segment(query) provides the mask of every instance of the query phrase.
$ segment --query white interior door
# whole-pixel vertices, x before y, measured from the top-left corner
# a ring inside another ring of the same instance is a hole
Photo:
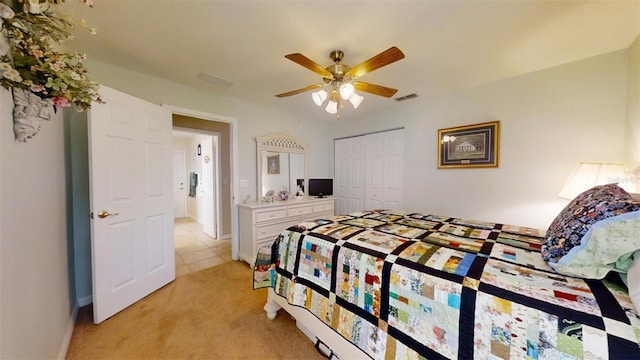
[[[402,183],[404,174],[403,137],[403,129],[386,132],[384,134],[384,154],[385,158],[384,169],[384,201],[383,208],[393,210],[404,210],[403,199],[403,187]]]
[[[366,162],[365,167],[366,171],[365,182],[365,207],[370,210],[384,208],[384,173],[385,169],[384,136],[380,134],[367,135],[365,143],[366,145]]]
[[[187,187],[186,164],[186,152],[183,150],[173,150],[173,184],[174,206],[174,218],[181,218],[186,217],[187,199]]]
[[[348,149],[349,143],[349,139],[341,139],[339,140],[335,140],[334,145],[334,196],[336,199],[336,214],[349,214],[347,205],[349,190],[349,184],[350,180],[348,175],[350,159]]]
[[[352,212],[361,211],[366,209],[365,202],[365,181],[364,176],[365,172],[364,145],[364,137],[357,137],[352,139],[349,146],[350,160],[350,165],[348,169],[350,182],[349,183],[349,189],[348,208],[350,213]]]
[[[172,128],[170,112],[161,107],[106,87],[101,87],[100,92],[106,104],[94,104],[88,114],[91,206],[92,217],[91,226],[94,323],[99,323],[175,279],[175,262],[173,232],[172,158]]]
[[[336,140],[334,144],[334,166],[335,182],[334,180],[337,214],[347,214],[365,209],[364,198],[364,177],[363,141],[363,137],[356,137]]]

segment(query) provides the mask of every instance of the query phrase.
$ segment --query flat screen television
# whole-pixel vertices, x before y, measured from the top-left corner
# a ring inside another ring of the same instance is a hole
[[[320,198],[333,195],[333,179],[308,179],[308,189],[309,187],[308,196],[315,196]]]

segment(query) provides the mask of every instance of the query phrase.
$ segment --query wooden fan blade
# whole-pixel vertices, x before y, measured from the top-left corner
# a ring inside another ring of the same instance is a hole
[[[285,59],[286,58],[314,72],[324,77],[328,78],[332,78],[332,74],[320,65],[311,60],[305,56],[299,53],[294,53],[292,54],[285,55]]]
[[[388,49],[366,61],[350,69],[345,75],[349,76],[354,79],[377,69],[381,67],[385,66],[402,59],[406,56],[395,46]]]
[[[353,82],[354,89],[357,90],[366,92],[385,97],[389,98],[393,96],[393,95],[399,90],[379,85],[363,82]]]
[[[275,96],[280,98],[294,95],[308,91],[321,87],[325,86],[325,84],[315,84],[313,85],[307,86],[307,87],[291,91],[288,92],[275,95]]]

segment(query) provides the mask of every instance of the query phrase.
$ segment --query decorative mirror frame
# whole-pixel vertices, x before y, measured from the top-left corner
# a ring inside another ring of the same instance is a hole
[[[262,170],[261,151],[264,150],[292,154],[290,153],[303,154],[304,156],[304,188],[307,189],[307,185],[308,179],[307,175],[308,163],[308,152],[309,146],[298,139],[294,136],[282,133],[274,133],[256,137],[257,153],[256,151],[257,175],[257,187],[256,191],[258,200],[262,199],[263,195],[261,190],[262,188]],[[295,189],[290,189],[291,192],[295,194]]]

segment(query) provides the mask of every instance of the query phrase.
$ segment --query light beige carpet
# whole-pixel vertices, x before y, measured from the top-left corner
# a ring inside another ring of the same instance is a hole
[[[92,323],[92,305],[80,309],[66,359],[324,359],[316,351],[312,342],[296,328],[295,321],[281,309],[276,320],[268,320],[262,308],[266,300],[266,289],[252,290],[252,273],[246,263],[233,261],[204,270],[180,277],[173,282],[98,325]]]

